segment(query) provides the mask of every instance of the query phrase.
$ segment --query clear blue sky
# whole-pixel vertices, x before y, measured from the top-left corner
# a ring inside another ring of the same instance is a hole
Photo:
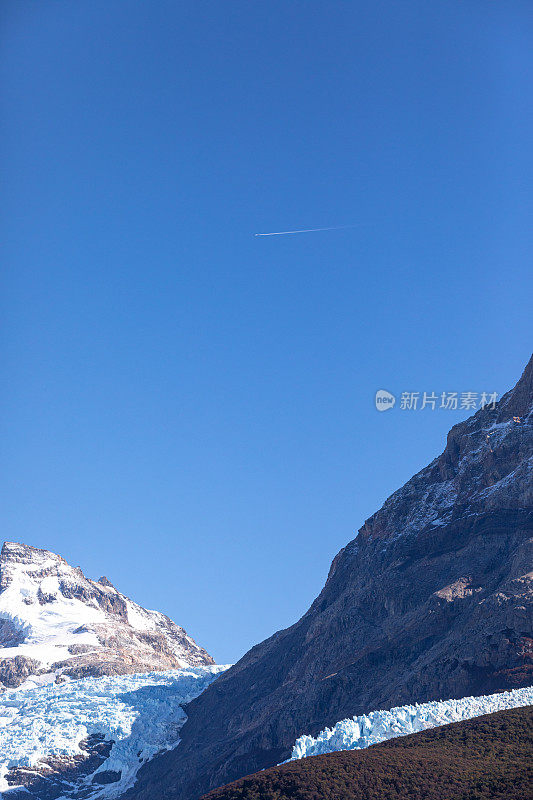
[[[2,347],[3,537],[54,550],[95,578],[103,573],[136,601],[171,615],[221,662],[233,661],[254,643],[295,621],[321,589],[332,558],[387,496],[443,449],[447,428],[467,415],[466,411],[375,411],[375,390],[504,391],[516,381],[530,354],[533,151],[533,4],[528,0],[368,0],[364,2],[218,2],[156,0],[3,0],[1,9],[2,179]],[[355,229],[256,239],[254,232],[353,224]]]

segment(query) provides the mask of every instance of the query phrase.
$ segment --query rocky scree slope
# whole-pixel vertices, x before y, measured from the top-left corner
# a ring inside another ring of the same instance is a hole
[[[60,555],[23,544],[5,542],[0,555],[0,687],[16,687],[30,679],[37,683],[48,680],[53,676],[58,681],[73,678],[165,670],[188,666],[212,665],[214,660],[186,634],[185,630],[161,613],[146,610],[123,595],[104,577],[96,581],[86,578],[79,567],[71,567]]]
[[[445,451],[388,499],[382,508],[363,525],[356,538],[335,557],[324,589],[300,621],[251,649],[246,655],[185,709],[188,717],[179,747],[142,769],[129,799],[150,800],[155,796],[191,800],[213,788],[289,758],[294,740],[304,733],[313,735],[343,718],[413,702],[486,694],[532,684],[533,484],[533,357],[516,386],[493,408],[485,408],[450,430]]]

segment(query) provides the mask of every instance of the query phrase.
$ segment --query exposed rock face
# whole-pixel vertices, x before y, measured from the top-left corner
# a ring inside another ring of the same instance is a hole
[[[110,771],[93,774],[109,755],[113,744],[96,733],[80,743],[81,754],[73,756],[59,756],[51,757],[37,766],[27,767],[19,767],[9,770],[8,783],[12,786],[7,797],[11,800],[56,800],[68,798],[75,800],[85,800],[93,795],[93,788],[95,784],[111,783],[117,780],[117,774]]]
[[[188,636],[184,630],[163,614],[146,610],[125,597],[105,578],[95,581],[86,578],[79,567],[74,568],[58,555],[26,545],[6,542],[0,554],[0,686],[17,687],[31,676],[54,672],[57,680],[85,677],[169,669],[214,664],[212,658]]]
[[[0,682],[6,687],[13,688],[19,686],[25,679],[39,670],[41,666],[40,662],[22,655],[18,655],[13,658],[8,658],[0,660]]]
[[[192,800],[212,788],[286,759],[296,738],[303,733],[313,734],[345,717],[412,702],[484,694],[533,683],[532,644],[533,512],[531,471],[533,459],[533,358],[516,387],[493,408],[485,408],[450,431],[445,451],[390,498],[334,560],[324,589],[300,621],[253,648],[186,708],[188,717],[179,747],[146,766],[128,797],[143,800],[159,797]]]

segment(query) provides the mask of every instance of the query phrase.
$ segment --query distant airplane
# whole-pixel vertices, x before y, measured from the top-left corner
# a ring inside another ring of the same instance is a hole
[[[325,227],[310,229],[305,229],[285,231],[277,232],[255,233],[254,235],[255,237],[266,236],[276,236],[287,235],[311,232],[325,231],[329,231],[345,229],[357,227],[359,226],[355,224],[348,225],[329,227]]]

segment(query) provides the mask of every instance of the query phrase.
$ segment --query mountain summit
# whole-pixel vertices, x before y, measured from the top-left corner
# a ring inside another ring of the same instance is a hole
[[[146,610],[123,595],[104,576],[97,581],[86,578],[79,567],[71,567],[60,555],[23,544],[5,542],[0,555],[0,686],[17,687],[31,676],[35,682],[47,681],[53,676],[56,681],[72,678],[154,671],[214,664],[213,659],[168,617],[158,612]]]
[[[487,694],[532,684],[533,671],[533,481],[533,358],[515,387],[493,407],[486,407],[450,430],[445,451],[401,488],[363,525],[358,534],[334,559],[325,587],[300,621],[256,646],[189,705],[179,747],[146,766],[128,797],[143,800],[159,797],[192,800],[210,789],[288,759],[297,736],[316,733],[344,718],[409,703]]]

